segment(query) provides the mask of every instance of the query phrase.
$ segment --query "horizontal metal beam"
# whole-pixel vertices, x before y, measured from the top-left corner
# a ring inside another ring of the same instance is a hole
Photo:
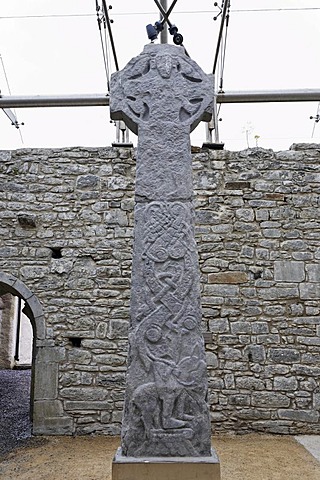
[[[0,96],[0,108],[18,108],[41,107],[62,107],[95,106],[109,106],[109,94],[79,94],[77,95],[50,95],[42,96],[44,95],[30,96]]]
[[[281,90],[259,91],[231,91],[217,94],[217,103],[249,103],[272,102],[297,102],[320,101],[320,89],[302,89],[300,90]]]
[[[0,96],[0,108],[20,108],[43,107],[67,107],[90,106],[108,106],[110,102],[110,98],[108,94],[80,94],[78,95],[58,95],[44,96],[40,95],[36,96]],[[272,102],[297,102],[320,101],[320,89],[304,89],[302,90],[282,90],[260,91],[231,91],[217,94],[217,103],[249,103]]]

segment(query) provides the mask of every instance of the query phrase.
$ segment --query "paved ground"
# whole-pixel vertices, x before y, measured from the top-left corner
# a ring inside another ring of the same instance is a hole
[[[116,437],[89,436],[83,437],[52,437],[43,437],[34,444],[17,449],[0,460],[0,480],[112,480],[111,475],[112,459],[119,444],[120,439]],[[320,463],[301,445],[291,436],[277,436],[253,434],[240,436],[213,436],[213,444],[218,452],[221,463],[221,480],[320,480]]]
[[[296,436],[295,439],[302,445],[320,462],[320,435],[306,435],[302,436]]]
[[[30,384],[31,370],[0,370],[0,456],[25,443],[26,439],[30,438],[31,434],[31,424],[29,420]]]
[[[31,437],[31,427],[29,419],[30,370],[0,371],[0,479],[7,480],[75,480],[111,480],[111,466],[113,456],[119,443],[119,437]],[[320,480],[320,436],[300,436],[294,437],[251,434],[243,436],[217,436],[213,438],[213,445],[217,450],[221,460],[222,480]]]

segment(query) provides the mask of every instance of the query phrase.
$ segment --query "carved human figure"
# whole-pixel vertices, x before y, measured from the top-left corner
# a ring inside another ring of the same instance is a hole
[[[113,75],[111,85],[111,118],[125,121],[129,128],[138,134],[134,247],[132,273],[128,368],[125,405],[122,434],[122,452],[128,456],[210,456],[210,421],[206,402],[207,388],[205,355],[202,334],[198,260],[194,236],[192,172],[190,145],[190,131],[202,120],[209,120],[213,95],[213,77],[204,74],[198,65],[187,56],[181,46],[151,44],[146,46],[142,54],[130,61],[124,70]]]

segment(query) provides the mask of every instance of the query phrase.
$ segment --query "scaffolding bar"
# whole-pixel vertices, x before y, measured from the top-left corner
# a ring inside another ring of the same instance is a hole
[[[274,102],[297,102],[320,101],[320,89],[306,89],[300,90],[281,90],[259,91],[231,91],[217,94],[217,103],[251,103]]]
[[[26,96],[0,96],[0,108],[20,108],[43,107],[66,107],[89,106],[109,106],[110,98],[108,94],[80,94],[78,95]],[[273,102],[299,102],[320,101],[320,89],[304,89],[302,90],[283,90],[261,91],[231,91],[217,94],[217,103],[250,103]]]
[[[109,106],[109,94],[80,94],[78,95],[48,95],[44,96],[40,95],[32,96],[0,96],[0,108],[18,108],[41,107],[66,107],[89,106]]]

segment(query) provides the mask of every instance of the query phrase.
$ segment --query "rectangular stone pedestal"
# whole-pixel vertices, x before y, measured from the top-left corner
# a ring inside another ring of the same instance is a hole
[[[132,457],[126,457],[122,455],[120,447],[113,460],[112,469],[112,480],[205,480],[220,480],[220,462],[216,453],[212,448],[211,456],[207,457],[142,457],[138,458]]]

